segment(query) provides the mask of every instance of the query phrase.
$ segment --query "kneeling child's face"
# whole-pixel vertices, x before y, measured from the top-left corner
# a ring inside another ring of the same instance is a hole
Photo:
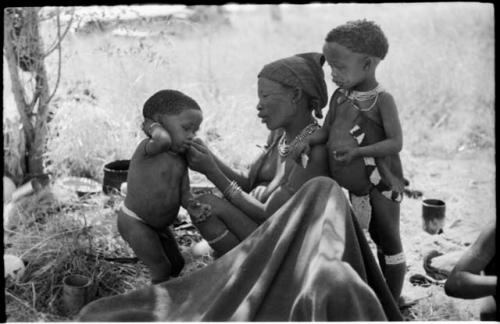
[[[177,114],[165,114],[160,117],[160,121],[172,138],[172,143],[171,150],[178,153],[184,153],[189,147],[198,130],[203,119],[202,111],[195,109],[187,109]]]

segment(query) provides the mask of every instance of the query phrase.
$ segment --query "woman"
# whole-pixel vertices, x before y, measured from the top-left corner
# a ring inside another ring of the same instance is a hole
[[[318,53],[305,53],[279,60],[266,65],[258,75],[258,115],[272,132],[268,150],[263,157],[264,167],[268,167],[270,182],[266,185],[255,186],[251,177],[243,177],[229,168],[221,161],[215,157],[201,141],[194,142],[188,154],[189,168],[202,173],[224,193],[226,200],[209,194],[198,197],[197,201],[204,206],[205,213],[196,212],[191,213],[191,218],[201,233],[218,255],[222,255],[240,243],[285,202],[308,180],[317,176],[328,176],[328,168],[324,146],[313,147],[308,164],[300,165],[287,156],[288,152],[305,138],[320,128],[316,120],[312,115],[312,111],[321,118],[321,110],[327,103],[327,91],[322,68],[324,57]]]
[[[326,152],[320,147],[316,148],[305,168],[287,157],[287,149],[304,129],[315,130],[311,110],[317,114],[327,101],[322,91],[323,82],[305,84],[301,83],[288,87],[276,81],[275,71],[289,74],[280,80],[289,80],[314,66],[317,74],[310,76],[323,78],[320,55],[307,54],[278,61],[265,66],[259,75],[259,115],[271,131],[283,127],[283,132],[277,145],[276,173],[265,190],[258,189],[260,200],[237,189],[235,185],[237,179],[249,192],[252,177],[240,177],[215,158],[203,144],[196,142],[191,150],[189,161],[194,168],[203,172],[227,195],[229,201],[206,195],[198,198],[204,204],[211,206],[210,215],[198,212],[204,208],[190,210],[191,217],[196,219],[203,235],[209,239],[220,237],[212,246],[225,254],[206,267],[182,277],[125,294],[100,299],[89,304],[81,312],[77,320],[82,321],[352,321],[403,320],[372,254],[363,233],[356,222],[346,197],[341,188],[330,178],[316,175],[326,174]],[[257,163],[250,174],[261,174]],[[319,85],[314,96],[311,84]],[[289,70],[289,66],[302,67],[293,72]],[[221,229],[229,233],[222,236],[216,232]],[[262,161],[273,160],[264,154]],[[290,64],[302,60],[304,64]]]

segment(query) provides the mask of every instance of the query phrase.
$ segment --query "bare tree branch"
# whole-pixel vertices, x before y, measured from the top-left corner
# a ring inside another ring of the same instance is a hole
[[[62,41],[61,34],[60,16],[60,12],[58,12],[57,19],[57,31],[59,42],[57,43],[58,53],[58,66],[57,77],[55,85],[52,94],[50,94],[47,100],[46,104],[47,104],[51,101],[57,90],[59,85],[61,74],[62,57],[61,42]]]
[[[67,34],[73,22],[74,16],[74,7],[71,13],[71,17],[70,20],[67,25],[66,28],[62,34],[61,36],[59,32],[60,30],[60,11],[58,7],[57,12],[58,33],[58,37],[56,42],[51,47],[51,49],[46,52],[43,56],[44,58],[51,54],[56,48],[60,48],[60,44]]]

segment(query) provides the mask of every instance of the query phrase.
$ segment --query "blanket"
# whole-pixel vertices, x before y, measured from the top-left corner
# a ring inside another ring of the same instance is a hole
[[[182,277],[125,294],[96,300],[84,307],[77,320],[82,321],[364,321],[403,320],[387,287],[373,255],[341,189],[331,178],[319,177],[309,181],[285,204],[238,246],[206,267]]]

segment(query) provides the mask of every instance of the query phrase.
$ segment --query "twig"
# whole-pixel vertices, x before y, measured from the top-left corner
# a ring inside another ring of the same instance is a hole
[[[5,294],[8,295],[21,304],[32,311],[34,314],[38,314],[37,313],[36,309],[34,309],[24,301],[19,298],[11,293],[9,291],[5,290]]]
[[[121,294],[121,292],[109,286],[103,281],[101,281],[100,284],[104,286],[106,288],[112,291],[116,294]]]
[[[69,30],[72,24],[74,17],[74,7],[71,14],[71,17],[62,35],[58,35],[58,39],[56,43],[52,46],[51,45],[51,49],[47,51],[44,55],[44,57],[46,57],[51,54],[54,50],[60,46],[60,44],[65,37]],[[58,8],[57,12],[58,32],[60,29],[60,12]]]
[[[44,104],[48,104],[51,100],[55,94],[58,88],[60,80],[61,74],[62,55],[61,52],[61,40],[60,27],[60,14],[58,13],[57,17],[57,21],[58,29],[57,27],[59,42],[57,43],[58,55],[58,69],[56,83],[55,85],[52,93],[48,98]]]
[[[33,295],[33,308],[36,309],[36,295],[35,286],[33,282],[31,282],[32,291]]]
[[[487,142],[492,143],[494,142],[493,139],[492,139],[488,136],[479,132],[473,132],[473,134],[479,136],[477,137],[481,137],[484,140],[489,141]]]
[[[450,114],[447,113],[443,114],[439,120],[433,125],[433,129],[435,129],[439,127],[446,119],[449,115]]]
[[[83,230],[81,229],[74,229],[76,230],[63,231],[65,232],[58,233],[53,235],[38,243],[29,249],[24,252],[20,257],[21,259],[29,252],[37,248],[46,242],[53,239],[54,238],[63,235],[79,231]]]

